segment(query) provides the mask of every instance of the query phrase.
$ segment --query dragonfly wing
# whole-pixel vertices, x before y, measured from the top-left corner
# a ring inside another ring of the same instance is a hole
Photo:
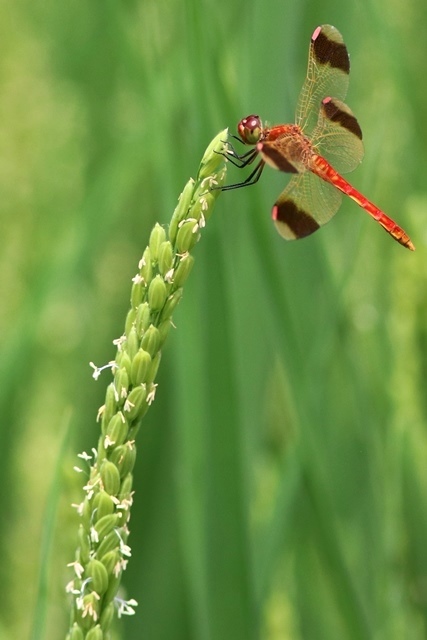
[[[288,240],[299,239],[314,233],[319,227],[327,223],[338,210],[342,200],[342,194],[334,187],[307,170],[306,172],[293,176],[285,189],[281,194],[273,207],[272,216],[277,230],[281,236]]]
[[[312,36],[310,45],[307,75],[299,97],[296,116],[296,123],[303,129],[305,134],[309,136],[317,122],[320,103],[326,96],[333,96],[340,100],[344,100],[347,92],[350,67],[348,52],[340,32],[334,27],[330,25],[322,25],[315,30]]]
[[[362,140],[362,132],[356,119],[349,107],[338,99],[327,97],[322,102],[317,124],[312,136],[312,142],[318,153],[326,158],[329,163],[340,173],[344,173],[354,170],[362,160],[364,153],[364,148]]]

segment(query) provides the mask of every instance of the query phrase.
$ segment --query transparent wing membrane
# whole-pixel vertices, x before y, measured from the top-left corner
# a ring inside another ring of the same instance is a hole
[[[309,135],[317,123],[319,108],[322,100],[327,96],[332,96],[340,100],[344,100],[347,92],[349,79],[349,56],[341,35],[337,29],[330,25],[324,25],[317,28],[313,34],[310,45],[307,75],[298,100],[296,115],[296,123],[303,129],[305,134]]]
[[[317,124],[312,135],[312,142],[318,154],[323,156],[338,172],[345,173],[354,170],[363,159],[364,147],[362,140],[362,133],[357,121],[349,107],[339,100],[329,99],[322,102]]]
[[[339,208],[342,200],[342,194],[331,185],[310,172],[307,171],[292,178],[277,200],[273,209],[273,218],[278,231],[285,239],[296,239],[309,235],[328,222],[335,214]]]

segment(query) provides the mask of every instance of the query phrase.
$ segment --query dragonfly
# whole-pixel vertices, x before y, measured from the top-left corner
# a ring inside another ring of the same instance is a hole
[[[248,167],[258,158],[256,166],[243,182],[225,186],[222,191],[253,185],[258,181],[266,165],[292,175],[288,184],[273,206],[272,217],[279,234],[287,240],[299,239],[311,235],[332,218],[340,207],[343,194],[347,195],[368,213],[399,243],[410,250],[416,249],[405,231],[381,210],[351,185],[341,174],[354,170],[363,158],[364,152],[361,127],[350,109],[343,101],[347,94],[350,66],[348,51],[339,30],[330,25],[321,25],[314,30],[310,42],[307,74],[297,104],[295,124],[264,125],[258,115],[245,116],[238,124],[238,136],[232,136],[243,144],[255,147],[240,155],[229,143],[225,156],[238,168]]]

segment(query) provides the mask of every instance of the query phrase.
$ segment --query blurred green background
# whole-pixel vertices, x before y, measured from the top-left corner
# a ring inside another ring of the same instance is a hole
[[[134,552],[124,578],[124,593],[139,600],[137,614],[117,625],[117,638],[161,640],[331,640],[418,640],[427,637],[427,296],[426,292],[427,126],[427,4],[421,0],[309,1],[146,0],[71,2],[17,0],[2,3],[0,26],[0,251],[1,553],[0,638],[63,638],[69,616],[64,588],[72,575],[65,565],[73,559],[78,520],[69,503],[80,501],[83,478],[72,471],[78,451],[96,446],[99,428],[94,419],[110,378],[107,372],[95,383],[88,362],[105,363],[114,357],[113,339],[122,334],[133,276],[154,222],[167,223],[187,178],[195,174],[204,149],[217,132],[253,112],[273,123],[291,122],[305,72],[310,35],[317,24],[332,23],[342,32],[351,55],[352,73],[348,100],[364,131],[365,161],[349,179],[405,228],[418,248],[414,255],[397,244],[349,199],[329,225],[305,241],[287,244],[276,233],[270,219],[270,209],[287,178],[267,170],[258,186],[223,194],[195,252],[196,262],[163,354],[157,398],[140,431],[130,543]],[[229,166],[228,182],[240,181],[241,173]]]

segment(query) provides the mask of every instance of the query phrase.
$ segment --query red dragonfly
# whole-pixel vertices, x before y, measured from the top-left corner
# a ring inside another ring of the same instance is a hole
[[[399,243],[411,250],[416,249],[405,231],[343,178],[340,174],[351,171],[361,162],[364,152],[361,129],[353,113],[344,102],[348,87],[350,64],[347,49],[338,30],[330,25],[323,25],[316,28],[311,38],[307,75],[299,97],[296,114],[296,124],[264,126],[258,115],[249,115],[238,123],[239,142],[256,147],[239,156],[231,145],[225,156],[239,168],[247,167],[259,156],[259,161],[252,173],[243,182],[222,188],[226,190],[247,186],[257,182],[266,164],[286,173],[294,174],[272,209],[272,216],[279,233],[287,240],[299,239],[311,234],[331,219],[339,209],[343,193],[351,198],[380,224]]]

